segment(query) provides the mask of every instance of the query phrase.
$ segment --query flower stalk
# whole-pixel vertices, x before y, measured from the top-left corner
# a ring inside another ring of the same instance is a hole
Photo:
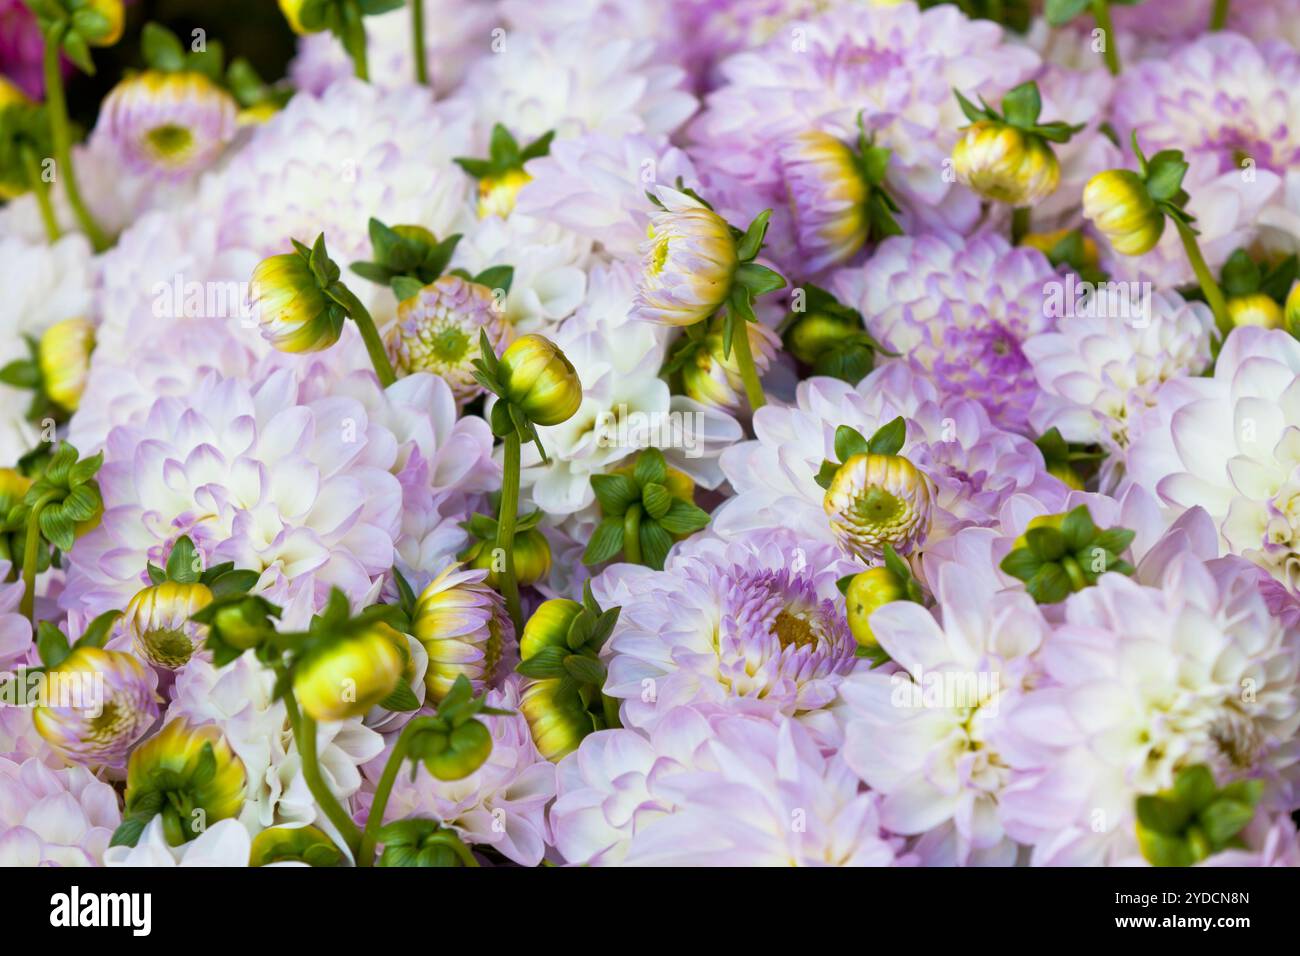
[[[517,517],[521,462],[521,442],[517,432],[512,431],[504,437],[504,459],[503,482],[498,519],[496,545],[503,557],[503,567],[500,577],[502,594],[505,599],[507,610],[517,633],[521,633],[523,625],[518,582],[514,558],[514,539]]]
[[[1174,217],[1174,222],[1183,245],[1189,262],[1214,316],[1217,328],[1222,336],[1226,337],[1233,327],[1225,296],[1204,258],[1196,238],[1195,230],[1179,218]]]
[[[416,82],[420,85],[428,85],[429,81],[426,54],[426,47],[424,27],[424,0],[411,0],[412,14],[412,35],[414,63]]]
[[[1103,52],[1108,70],[1113,75],[1120,75],[1121,67],[1109,5],[1109,0],[1092,0],[1092,12],[1097,26],[1103,33]]]
[[[355,858],[359,859],[362,833],[329,789],[320,770],[317,748],[317,726],[315,720],[299,709],[294,694],[290,689],[284,698],[294,736],[302,762],[302,771],[309,789],[318,805],[342,836]]]
[[[44,228],[49,242],[54,243],[60,238],[61,232],[53,206],[48,186],[42,175],[36,154],[29,145],[23,145],[21,153],[25,174],[36,200]]]
[[[110,244],[108,237],[92,216],[81,195],[71,157],[71,135],[61,69],[59,43],[50,36],[46,36],[44,54],[44,78],[52,144],[56,166],[63,178],[66,195],[78,222],[97,252],[104,251]]]

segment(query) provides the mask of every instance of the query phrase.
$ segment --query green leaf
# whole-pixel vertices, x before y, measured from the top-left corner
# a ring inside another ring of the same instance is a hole
[[[75,486],[64,499],[61,506],[64,513],[70,520],[78,523],[91,520],[102,512],[102,500],[97,486],[93,481]]]
[[[152,585],[157,585],[166,581],[166,573],[163,569],[151,563],[147,563],[147,573]]]
[[[1200,821],[1212,845],[1217,848],[1225,845],[1251,822],[1255,814],[1255,805],[1229,799],[1219,799],[1210,804],[1200,815]]]
[[[1178,836],[1173,836],[1155,831],[1146,830],[1139,833],[1139,842],[1144,857],[1155,866],[1164,867],[1187,867],[1197,862],[1186,841]]]
[[[815,478],[816,483],[824,489],[829,489],[839,469],[838,463],[824,460]]]
[[[467,174],[476,179],[486,178],[494,173],[494,164],[489,160],[466,157],[457,157],[452,160],[464,170]]]
[[[1157,795],[1139,797],[1136,803],[1136,810],[1139,823],[1148,830],[1158,833],[1173,835],[1181,833],[1190,821],[1193,815],[1192,810],[1180,801]]]
[[[739,266],[735,273],[735,280],[745,286],[754,298],[782,288],[786,285],[786,279],[774,270],[752,262],[746,262]]]
[[[420,280],[407,276],[395,276],[388,282],[390,289],[399,303],[405,302],[417,296],[425,286]]]
[[[412,688],[403,680],[394,689],[380,704],[382,708],[395,712],[408,712],[418,710],[422,704]]]
[[[667,513],[657,519],[659,525],[666,531],[673,535],[680,535],[689,534],[707,527],[711,516],[705,511],[687,501],[675,498]]]
[[[1041,97],[1035,81],[1029,81],[1010,90],[1003,98],[1001,105],[1003,116],[1008,123],[1023,130],[1028,130],[1036,125],[1042,109]]]
[[[1174,782],[1173,793],[1179,803],[1191,813],[1198,813],[1212,802],[1216,792],[1214,777],[1209,768],[1203,764],[1197,764],[1180,771]]]
[[[63,36],[62,47],[63,51],[67,56],[83,73],[94,76],[96,72],[89,45],[84,37],[76,31],[70,31]]]
[[[39,368],[35,362],[23,359],[17,359],[0,368],[0,382],[15,388],[35,390],[40,387],[41,379]]]
[[[489,154],[496,169],[504,171],[521,165],[519,148],[517,142],[502,123],[496,123],[492,129],[489,147]]]
[[[954,88],[953,92],[965,117],[972,123],[975,123],[992,118],[984,109],[976,106],[969,100],[958,90]]]
[[[639,529],[639,538],[642,555],[642,560],[645,565],[656,570],[662,570],[664,563],[673,543],[671,537],[657,521],[647,519],[642,522]]]
[[[1026,590],[1038,604],[1055,604],[1065,599],[1070,593],[1070,581],[1068,575],[1058,564],[1044,564],[1026,585]]]
[[[179,72],[185,69],[186,63],[185,51],[178,37],[171,31],[157,23],[151,22],[144,26],[141,37],[141,52],[146,62],[152,69],[164,72]]]
[[[1158,202],[1174,200],[1181,191],[1183,179],[1189,168],[1189,164],[1184,160],[1181,152],[1176,150],[1163,150],[1149,160],[1146,181],[1147,189],[1152,198]]]
[[[571,677],[580,684],[589,684],[599,689],[603,686],[606,676],[606,671],[603,665],[597,659],[583,655],[573,654],[564,657],[564,666]]]
[[[1244,249],[1236,249],[1224,265],[1221,274],[1223,292],[1230,298],[1251,295],[1259,291],[1263,278],[1262,272],[1259,266]]]
[[[182,536],[174,544],[168,557],[166,568],[167,578],[178,583],[189,584],[198,582],[201,576],[201,559],[197,550],[188,536]]]
[[[564,665],[565,657],[569,655],[567,648],[558,646],[547,646],[517,665],[516,671],[524,676],[536,679],[551,679],[562,678],[568,673]]]
[[[632,479],[624,475],[592,475],[591,485],[604,515],[608,517],[617,517],[623,515],[632,504],[640,500],[640,490]]]
[[[1065,25],[1082,13],[1088,7],[1090,0],[1047,0],[1045,7],[1046,19],[1051,26],[1057,27]]]
[[[642,504],[646,513],[653,519],[661,519],[670,509],[674,500],[671,494],[666,487],[660,484],[652,482],[642,486]]]
[[[623,522],[620,517],[612,516],[604,519],[595,530],[582,557],[583,564],[596,565],[612,558],[623,550],[624,536]]]
[[[757,256],[762,247],[772,210],[764,210],[750,223],[737,245],[738,258],[743,262],[748,262]]]
[[[88,647],[103,648],[109,637],[113,625],[122,613],[116,610],[110,610],[99,615],[93,619],[76,642],[75,647]]]
[[[94,477],[102,465],[103,461],[103,453],[102,451],[88,458],[74,461],[70,466],[67,473],[67,480],[69,487],[75,487],[85,483]],[[74,448],[71,455],[76,459],[76,452]]]
[[[65,659],[71,651],[66,635],[54,625],[47,621],[40,621],[37,626],[36,647],[42,663],[47,667],[55,667]]]
[[[1017,548],[1009,553],[1002,561],[999,566],[1004,573],[1024,582],[1030,581],[1038,571],[1043,563],[1029,548]]]
[[[215,577],[209,586],[215,598],[246,593],[255,586],[260,578],[260,574],[252,570],[232,570]]]
[[[1080,505],[1068,513],[1062,522],[1061,531],[1065,544],[1066,551],[1076,552],[1090,544],[1098,532],[1086,505]]]
[[[846,425],[841,425],[836,428],[834,439],[834,448],[837,459],[841,463],[847,462],[854,455],[870,453],[869,442],[856,429]]]
[[[122,846],[135,847],[138,843],[145,828],[155,814],[128,816],[113,833],[110,842],[109,846]]]
[[[1136,535],[1135,531],[1119,527],[1107,529],[1096,535],[1092,542],[1094,547],[1099,547],[1115,555],[1120,555],[1129,547]]]
[[[507,295],[512,285],[514,269],[511,265],[497,265],[485,269],[475,276],[473,281],[492,290],[500,290]]]
[[[1029,549],[1041,560],[1047,562],[1056,561],[1062,557],[1066,550],[1066,543],[1064,535],[1059,529],[1048,526],[1029,528],[1024,536]]]
[[[906,424],[904,419],[900,416],[878,429],[871,437],[868,442],[868,451],[873,454],[888,455],[897,455],[902,448],[906,437]]]
[[[43,508],[39,513],[38,524],[42,535],[57,548],[65,553],[71,549],[75,539],[75,524],[63,511],[58,504],[50,504]]]
[[[663,484],[667,479],[667,465],[662,451],[657,448],[647,448],[638,456],[634,469],[633,476],[638,485],[644,486],[651,483]]]
[[[556,132],[552,130],[541,135],[526,146],[520,153],[521,164],[533,159],[548,155],[550,147]]]

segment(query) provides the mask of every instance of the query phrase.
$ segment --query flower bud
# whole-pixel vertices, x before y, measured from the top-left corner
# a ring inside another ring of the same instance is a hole
[[[1096,174],[1086,185],[1083,195],[1083,213],[1121,254],[1135,256],[1146,254],[1158,243],[1165,226],[1164,215],[1154,202],[1141,178],[1133,171],[1122,169],[1113,169]]]
[[[510,345],[501,356],[499,376],[505,399],[519,407],[532,422],[538,425],[553,426],[565,422],[577,411],[583,398],[582,386],[575,369],[561,350],[550,340],[540,335],[530,334],[520,338]]]
[[[247,781],[245,767],[217,726],[211,724],[195,727],[182,717],[172,720],[157,734],[136,748],[131,755],[127,773],[126,802],[128,812],[139,811],[142,796],[153,793],[161,796],[159,812],[163,814],[163,829],[170,845],[179,845],[195,838],[213,823],[238,816],[243,806]],[[211,759],[204,755],[210,749]]]
[[[373,622],[363,630],[343,635],[309,652],[296,666],[293,683],[294,693],[303,711],[317,721],[338,721],[361,716],[392,693],[402,678],[407,662],[406,641],[399,632],[383,622]]]
[[[688,195],[669,189],[660,189],[664,209],[653,217],[650,237],[643,247],[643,270],[633,304],[633,314],[639,318],[672,326],[690,326],[710,316],[726,301],[739,260],[736,243],[729,226],[723,218]]]
[[[185,178],[210,167],[237,134],[239,106],[233,96],[203,74],[194,71],[170,72],[147,70],[121,80],[105,98],[95,130],[95,138],[111,143],[128,167],[139,173],[157,173],[176,178]]]
[[[343,853],[323,831],[313,825],[269,827],[261,832],[252,840],[249,863],[250,867],[259,867],[282,862],[301,862],[314,867],[331,867],[341,865],[345,859]]]
[[[794,220],[795,236],[799,251],[805,258],[804,269],[810,274],[848,260],[866,243],[870,228],[867,207],[870,188],[850,147],[828,133],[820,130],[807,130],[786,141],[778,150],[779,162]]]
[[[74,318],[59,322],[47,329],[41,338],[38,349],[39,364],[46,394],[61,407],[69,411],[76,411],[85,386],[91,356],[95,343],[95,327],[88,319]]]
[[[1292,287],[1285,303],[1284,310],[1285,327],[1293,337],[1300,338],[1300,282],[1296,282]]]
[[[207,627],[191,620],[191,616],[213,601],[211,589],[200,583],[165,582],[143,589],[132,598],[125,610],[123,628],[131,635],[136,652],[154,665],[174,670],[186,663],[206,638]]]
[[[849,584],[846,595],[848,624],[856,642],[862,647],[874,647],[878,643],[869,625],[871,614],[877,609],[886,604],[907,598],[905,583],[888,568],[882,566],[871,568],[856,575]]]
[[[492,347],[497,350],[510,338],[511,329],[490,288],[454,275],[444,275],[398,305],[397,321],[388,339],[388,347],[395,369],[402,374],[428,372],[446,381],[458,403],[462,406],[483,392],[483,388],[475,379],[473,362],[480,357],[481,329],[486,331]],[[404,227],[395,227],[399,235]]]
[[[687,396],[705,405],[735,414],[748,407],[737,351],[734,347],[727,357],[723,358],[724,344],[722,330],[711,331],[706,337],[704,347],[700,348],[682,370],[683,387]],[[740,325],[748,336],[756,370],[760,377],[767,371],[779,347],[779,339],[771,330],[757,322],[745,322]]]
[[[32,719],[35,729],[59,754],[77,763],[120,767],[134,744],[153,724],[159,715],[156,674],[132,655],[88,646],[73,649],[61,662],[47,670],[47,700],[35,708]]]
[[[498,176],[485,176],[478,181],[478,203],[477,212],[480,219],[496,216],[506,218],[513,211],[519,191],[531,181],[532,177],[522,169],[515,168],[506,171]]]
[[[1068,237],[1073,230],[1069,229],[1060,229],[1055,231],[1039,233],[1029,233],[1021,238],[1020,244],[1039,250],[1046,256],[1050,256],[1060,242]],[[1080,239],[1082,246],[1082,259],[1073,265],[1091,270],[1097,270],[1100,261],[1096,242],[1090,237],[1080,234]]]
[[[500,660],[505,641],[515,636],[502,596],[485,583],[486,573],[481,570],[462,570],[459,564],[452,564],[431,581],[418,598],[412,622],[412,632],[428,652],[429,661],[424,680],[432,702],[439,702],[446,696],[458,676],[464,675],[470,681],[475,693],[479,693],[493,674]]]
[[[900,554],[906,554],[924,539],[929,530],[932,506],[932,496],[929,479],[907,459],[898,455],[855,454],[839,467],[824,497],[824,509],[830,520],[830,528],[839,542],[848,552],[861,559],[877,558],[888,543]]]
[[[519,644],[520,659],[526,660],[534,656],[542,649],[549,646],[566,647],[568,631],[574,620],[582,610],[582,605],[576,601],[561,598],[547,600],[538,606],[525,625]]]
[[[809,312],[797,320],[787,333],[786,342],[789,352],[804,365],[814,365],[825,352],[862,332],[861,326],[831,315],[817,312]]]
[[[436,735],[433,747],[426,749],[423,755],[423,763],[430,774],[440,781],[451,781],[463,779],[478,770],[490,755],[492,748],[491,733],[485,724],[475,719],[470,719],[452,728],[448,733]]]
[[[518,710],[524,715],[538,751],[548,761],[557,762],[576,749],[586,735],[592,731],[594,726],[590,715],[579,708],[558,703],[555,698],[561,684],[560,679],[546,679],[533,682],[526,686],[521,696]]]
[[[103,16],[108,22],[107,30],[96,36],[83,35],[89,45],[97,47],[108,47],[117,43],[123,34],[125,14],[123,0],[87,0],[86,8]]]
[[[1232,297],[1227,303],[1228,314],[1233,327],[1256,326],[1272,329],[1282,327],[1284,323],[1283,308],[1267,294],[1262,292],[1249,295]]]
[[[272,628],[263,602],[260,598],[250,597],[236,603],[227,604],[216,611],[213,624],[225,642],[240,650],[246,650],[256,646],[267,630]]]
[[[340,338],[344,319],[344,311],[324,294],[308,262],[300,254],[290,253],[270,257],[261,261],[254,271],[250,285],[250,296],[257,312],[262,336],[278,350],[293,353],[319,351],[330,347]]]
[[[299,35],[305,35],[309,32],[303,27],[300,16],[302,8],[307,0],[279,0],[279,6],[291,29]]]
[[[522,587],[531,586],[544,578],[550,572],[552,556],[549,543],[544,534],[534,527],[515,534],[513,542],[514,567],[518,585]],[[500,576],[495,566],[498,562],[495,541],[485,540],[476,543],[465,556],[469,567],[487,570],[486,583],[491,587],[499,590],[501,586]]]
[[[958,180],[986,198],[1016,207],[1031,206],[1050,195],[1059,186],[1060,168],[1053,150],[1042,138],[1005,123],[992,120],[984,120],[972,124],[964,130],[952,153],[954,171]]]

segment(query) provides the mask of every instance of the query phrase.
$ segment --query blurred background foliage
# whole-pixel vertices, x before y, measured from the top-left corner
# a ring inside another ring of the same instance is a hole
[[[127,8],[127,25],[122,41],[112,48],[94,50],[97,73],[93,78],[76,73],[70,80],[69,105],[75,119],[88,129],[93,125],[99,103],[127,69],[143,68],[140,46],[141,29],[146,21],[156,21],[173,30],[188,46],[197,28],[206,31],[206,40],[218,40],[223,44],[227,63],[236,56],[246,57],[265,80],[273,81],[284,76],[288,62],[294,53],[295,40],[275,0],[134,0]]]

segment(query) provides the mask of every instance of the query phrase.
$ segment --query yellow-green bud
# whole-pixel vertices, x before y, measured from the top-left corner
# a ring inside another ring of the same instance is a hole
[[[513,555],[516,578],[519,586],[530,586],[545,578],[550,571],[552,558],[549,543],[544,534],[534,527],[515,534],[513,541]],[[492,587],[499,590],[501,586],[500,575],[496,569],[497,561],[495,541],[483,540],[474,545],[465,557],[470,567],[488,570],[487,583]]]
[[[850,629],[857,643],[864,647],[873,647],[878,643],[869,625],[871,614],[880,607],[892,602],[905,599],[906,595],[905,583],[886,567],[882,566],[868,569],[856,575],[850,583],[846,593],[847,615]]]
[[[192,839],[214,822],[238,816],[243,806],[247,781],[245,767],[217,726],[209,723],[196,728],[181,717],[171,721],[157,734],[140,745],[132,752],[127,769],[126,799],[128,811],[141,791],[159,790],[185,797],[174,806],[171,800],[163,800],[164,832],[170,845],[178,845]],[[205,745],[210,745],[215,759],[215,771],[209,776],[197,775]],[[159,788],[155,775],[158,770],[169,771],[176,786]]]
[[[303,36],[309,32],[303,27],[300,16],[306,0],[279,0],[280,9],[294,32]]]
[[[341,311],[322,290],[308,262],[296,252],[268,257],[255,268],[250,285],[250,296],[258,310],[262,334],[277,350],[293,353],[318,351],[328,348],[338,341],[342,330]]]
[[[303,711],[317,721],[339,721],[363,715],[393,692],[403,676],[407,661],[407,645],[404,637],[387,624],[375,622],[362,631],[345,635],[310,652],[297,664],[293,683],[294,693]]]
[[[479,720],[471,719],[452,728],[440,741],[443,745],[441,749],[424,755],[423,762],[430,774],[440,781],[453,781],[462,779],[473,773],[483,765],[492,750],[492,736],[486,725]]]
[[[165,581],[139,591],[127,605],[123,620],[124,629],[131,635],[136,653],[157,666],[174,669],[186,663],[205,638],[207,629],[204,625],[191,621],[191,617],[214,600],[211,590],[205,584]]]
[[[494,215],[504,219],[513,211],[519,191],[531,181],[532,177],[522,169],[511,169],[498,176],[486,176],[478,181],[478,201],[477,212],[480,219]]]
[[[324,832],[313,825],[293,827],[289,826],[272,827],[262,831],[253,839],[250,850],[249,866],[256,867],[286,861],[303,862],[315,867],[330,867],[340,865],[344,860],[343,853]]]
[[[905,554],[928,533],[932,507],[932,496],[929,479],[903,456],[864,453],[853,455],[838,468],[822,502],[834,535],[848,552],[864,560],[878,557],[887,543],[901,554]]]
[[[799,319],[790,329],[786,337],[788,350],[796,359],[807,365],[813,365],[823,353],[862,331],[861,327],[831,315],[810,312]]]
[[[1055,231],[1027,234],[1021,238],[1020,244],[1039,250],[1046,256],[1051,254],[1058,244],[1074,230],[1068,229],[1060,229]],[[1099,256],[1096,242],[1091,238],[1085,235],[1081,235],[1082,249],[1082,260],[1078,265],[1091,269],[1096,269],[1099,265]]]
[[[1285,326],[1293,337],[1300,338],[1300,281],[1293,285],[1287,298],[1284,308],[1284,314]]]
[[[91,355],[95,342],[95,328],[91,322],[82,318],[73,318],[56,323],[42,335],[38,349],[39,365],[46,394],[61,407],[69,411],[76,411],[85,386]]]
[[[518,339],[507,348],[500,358],[499,380],[504,392],[504,398],[520,408],[534,424],[553,427],[568,420],[576,412],[582,401],[582,386],[575,369],[557,345],[541,335],[529,334]]]
[[[528,723],[534,742],[542,756],[549,761],[557,762],[577,748],[584,736],[594,728],[590,715],[579,709],[562,706],[554,700],[561,683],[559,679],[543,679],[529,684],[522,693],[519,708]]]
[[[567,634],[572,623],[582,610],[582,605],[572,600],[560,598],[543,601],[525,624],[519,646],[521,660],[527,660],[547,646],[566,646]]]
[[[117,43],[123,34],[125,14],[123,0],[88,0],[85,7],[104,16],[108,22],[108,29],[101,34],[93,37],[88,35],[84,37],[89,45],[99,47],[108,47]]]
[[[1261,292],[1254,294],[1234,297],[1228,300],[1227,306],[1229,318],[1234,327],[1257,326],[1271,329],[1283,327],[1284,321],[1283,308],[1267,294]]]
[[[1074,467],[1067,463],[1054,463],[1047,466],[1047,472],[1073,490],[1084,490],[1084,482]]]
[[[1045,527],[1060,529],[1067,515],[1061,514],[1038,516],[1029,520],[1026,525],[1025,533],[1023,533],[1014,540],[1012,550],[1028,546],[1027,532],[1036,528]]]
[[[1096,174],[1086,185],[1083,195],[1083,213],[1121,254],[1133,256],[1143,255],[1155,247],[1164,231],[1165,217],[1150,195],[1144,182],[1135,172],[1124,169],[1113,169]]]
[[[958,180],[986,198],[1017,207],[1031,206],[1053,193],[1059,184],[1060,168],[1054,152],[1044,139],[1008,124],[991,120],[982,120],[966,128],[954,148],[952,155],[954,170]]]

